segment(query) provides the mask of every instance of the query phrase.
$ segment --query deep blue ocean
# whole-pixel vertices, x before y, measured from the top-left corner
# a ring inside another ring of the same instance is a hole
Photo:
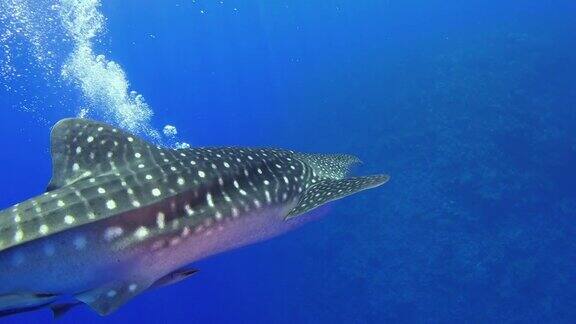
[[[280,147],[309,152],[357,154],[364,162],[356,174],[388,173],[392,180],[382,187],[333,203],[324,218],[280,237],[202,260],[193,265],[201,272],[178,284],[143,294],[105,319],[84,306],[75,308],[59,322],[68,323],[575,323],[576,317],[576,1],[336,0],[299,1],[177,0],[0,0],[0,179],[0,210],[43,192],[51,176],[49,134],[51,126],[62,118],[80,115],[121,126],[164,145]],[[1,318],[0,323],[31,323],[51,321],[49,309]],[[91,49],[82,56],[78,48]],[[98,31],[85,29],[100,24]]]

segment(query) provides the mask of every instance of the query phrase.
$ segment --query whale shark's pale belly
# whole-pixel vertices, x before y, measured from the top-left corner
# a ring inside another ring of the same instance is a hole
[[[115,217],[72,229],[55,235],[30,242],[16,249],[7,250],[0,253],[0,280],[3,284],[0,288],[0,295],[13,292],[39,293],[76,294],[110,281],[129,279],[133,276],[160,277],[175,269],[206,257],[278,235],[298,225],[301,220],[284,221],[283,217],[292,206],[251,211],[235,217],[226,217],[224,222],[205,223],[175,232],[171,235],[150,235],[136,244],[124,244],[121,240],[115,241],[115,236],[121,237],[118,224],[132,223],[135,218],[153,218],[158,216],[141,211],[137,213],[129,212]],[[176,226],[168,223],[163,226]]]

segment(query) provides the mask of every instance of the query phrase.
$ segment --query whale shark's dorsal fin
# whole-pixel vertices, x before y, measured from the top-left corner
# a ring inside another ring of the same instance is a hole
[[[53,128],[51,134],[51,151],[53,172],[52,177],[47,189],[49,191],[71,184],[81,179],[89,177],[95,177],[113,172],[119,172],[134,161],[144,161],[152,159],[152,151],[160,149],[155,146],[149,144],[143,140],[126,133],[121,130],[102,123],[84,119],[71,118],[59,121]]]
[[[298,160],[305,162],[311,166],[316,175],[322,179],[342,179],[349,173],[352,166],[362,163],[356,156],[344,154],[312,154],[296,153],[295,156]]]
[[[368,176],[351,178],[336,180],[330,179],[321,181],[307,189],[296,207],[292,209],[286,217],[286,220],[305,213],[327,203],[353,194],[361,191],[379,186],[387,182],[389,179],[389,175],[375,175],[373,176]]]

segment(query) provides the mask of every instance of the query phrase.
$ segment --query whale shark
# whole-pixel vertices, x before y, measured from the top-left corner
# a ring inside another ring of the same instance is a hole
[[[107,124],[85,119],[70,118],[59,121],[51,130],[52,177],[45,193],[0,211],[0,316],[50,307],[57,316],[78,304],[85,304],[101,315],[110,314],[130,300],[145,291],[179,282],[193,275],[197,270],[189,265],[203,258],[279,235],[305,223],[316,208],[360,191],[382,185],[389,180],[388,174],[348,177],[350,168],[360,162],[355,156],[341,154],[310,154],[281,149],[228,147],[172,149],[159,146]]]

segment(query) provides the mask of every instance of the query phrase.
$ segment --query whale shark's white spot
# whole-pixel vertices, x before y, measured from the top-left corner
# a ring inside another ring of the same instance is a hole
[[[198,170],[198,175],[200,178],[204,178],[205,176],[205,172],[200,170],[199,172]]]
[[[265,195],[267,203],[271,203],[271,196],[269,191],[267,189],[265,192]]]
[[[65,202],[61,200],[58,200],[57,202],[57,206],[59,207],[63,207],[65,206]]]
[[[101,187],[97,189],[98,193],[101,194],[105,194],[106,192],[107,191],[103,188]]]
[[[112,298],[113,298],[117,295],[117,291],[113,290],[111,290],[107,292],[107,297]]]
[[[157,225],[159,229],[163,229],[165,226],[165,214],[162,212],[158,212],[156,220]]]
[[[151,192],[153,196],[157,197],[161,195],[161,193],[160,189],[156,188],[153,188]]]
[[[23,240],[24,236],[24,232],[20,229],[19,229],[15,232],[14,236],[14,240],[15,242],[19,242]]]
[[[111,210],[115,209],[117,206],[116,202],[113,200],[108,200],[106,203],[106,207]]]
[[[64,222],[69,225],[74,223],[75,222],[75,218],[74,217],[70,215],[66,215],[64,218]]]
[[[214,203],[211,192],[206,194],[206,199],[208,204],[210,207],[214,207]]]
[[[104,233],[104,237],[106,241],[111,241],[121,236],[122,236],[123,232],[124,232],[122,228],[117,226],[113,226],[106,229]]]
[[[181,186],[185,184],[185,180],[183,178],[179,177],[177,180],[177,184]]]
[[[44,224],[42,224],[39,228],[39,232],[41,235],[45,235],[49,232],[49,228],[48,225]]]
[[[138,286],[136,285],[138,284],[130,284],[128,288],[130,292],[135,292]]]
[[[188,216],[190,216],[194,215],[195,212],[194,211],[189,204],[186,204],[184,207],[185,210]]]
[[[133,202],[132,200],[132,205],[137,208],[141,206],[141,203],[139,201],[135,200]]]
[[[149,235],[149,230],[144,226],[140,226],[135,232],[134,234],[136,238],[141,239],[143,239]]]

